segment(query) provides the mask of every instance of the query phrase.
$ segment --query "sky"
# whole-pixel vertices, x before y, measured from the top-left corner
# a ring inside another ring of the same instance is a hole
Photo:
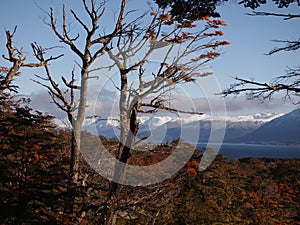
[[[300,20],[294,20],[285,21],[281,18],[269,17],[248,16],[244,13],[250,13],[251,9],[246,9],[242,6],[233,2],[220,6],[218,10],[221,14],[221,18],[229,25],[222,29],[224,33],[222,39],[230,42],[231,44],[223,48],[221,56],[209,64],[210,70],[214,72],[213,77],[201,78],[200,85],[207,87],[212,86],[211,90],[207,88],[208,95],[213,95],[217,89],[212,88],[217,81],[221,90],[235,82],[233,78],[237,76],[245,78],[253,78],[258,81],[267,82],[279,75],[283,75],[288,66],[299,66],[300,52],[283,52],[268,57],[264,54],[273,49],[276,45],[272,40],[276,39],[280,40],[299,39],[299,34]],[[5,44],[5,29],[13,30],[14,26],[18,26],[17,32],[14,41],[15,45],[19,47],[24,47],[24,51],[28,56],[29,61],[31,57],[30,43],[35,41],[42,45],[50,47],[54,44],[57,44],[56,39],[50,28],[42,21],[45,15],[38,5],[47,11],[52,4],[56,10],[60,10],[62,3],[66,3],[69,8],[74,8],[80,14],[81,1],[64,0],[60,1],[51,0],[47,1],[37,0],[35,2],[31,0],[2,0],[0,11],[0,37],[1,43],[0,50],[1,54],[6,53]],[[293,110],[295,106],[287,102],[283,102],[279,95],[272,102],[268,102],[261,104],[256,101],[246,101],[244,96],[235,98],[232,97],[226,98],[227,112],[233,115],[242,115],[263,112],[272,112],[285,113]],[[54,106],[48,103],[49,99],[46,92],[39,86],[31,81],[34,77],[32,71],[24,69],[22,75],[15,80],[20,87],[20,93],[30,95],[33,101],[33,106],[46,111],[56,110]],[[73,60],[56,62],[54,70],[58,78],[65,73],[69,74],[72,69]],[[200,98],[195,102],[203,102],[203,97],[198,97],[197,93],[199,85],[187,91],[193,98]],[[258,11],[278,12],[278,9],[272,4],[267,5],[258,9]],[[139,8],[146,6],[146,1],[134,0],[129,0],[130,5]],[[299,7],[293,5],[287,10],[284,9],[279,12],[300,13]],[[112,12],[117,9],[113,7],[120,1],[112,0],[112,7],[108,9]],[[103,27],[111,27],[110,21],[103,21]],[[6,63],[0,58],[1,65]],[[107,94],[114,95],[113,91]],[[68,57],[67,51],[63,49],[66,53],[66,57]],[[216,101],[214,96],[212,101]]]

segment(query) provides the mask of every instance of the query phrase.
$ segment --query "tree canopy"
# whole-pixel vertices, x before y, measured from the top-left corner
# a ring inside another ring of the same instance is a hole
[[[220,17],[218,10],[217,12],[217,7],[222,4],[231,1],[227,0],[205,0],[201,1],[195,0],[154,0],[158,5],[159,7],[164,8],[169,7],[171,8],[170,12],[171,16],[181,22],[186,20],[191,21],[195,21],[205,16]],[[268,0],[244,0],[237,3],[242,4],[247,8],[256,9],[261,6],[267,4]],[[272,2],[276,4],[279,8],[289,7],[291,4],[296,3],[300,4],[300,0],[272,0]]]
[[[220,14],[216,11],[217,5],[228,0],[202,0],[204,1],[192,0],[187,1],[185,0],[175,0],[177,1],[169,0],[155,0],[155,1],[158,5],[158,6],[163,8],[170,7],[171,9],[170,11],[172,18],[176,18],[178,21],[182,21],[186,20],[190,21],[194,21],[198,20],[203,17],[207,16],[216,17],[220,17]]]

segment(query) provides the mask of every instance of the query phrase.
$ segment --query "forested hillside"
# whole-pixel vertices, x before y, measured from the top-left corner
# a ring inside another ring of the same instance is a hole
[[[246,159],[238,161],[230,162],[223,156],[218,156],[214,163],[204,172],[198,172],[199,162],[201,155],[198,149],[193,158],[176,175],[161,183],[144,187],[135,187],[123,186],[119,203],[119,211],[117,224],[300,224],[300,160],[294,159]],[[97,174],[82,160],[81,165],[81,172],[87,175],[75,189],[74,210],[71,214],[64,213],[64,202],[68,196],[68,167],[71,135],[69,131],[57,128],[50,117],[34,111],[27,107],[25,100],[17,101],[8,97],[1,99],[0,162],[0,216],[1,224],[99,224],[101,220],[101,212],[109,198],[109,182]],[[168,156],[172,151],[172,146],[162,145],[150,152],[134,152],[130,163],[142,165],[151,164]],[[117,141],[100,138],[113,153],[117,146]],[[175,140],[171,145],[177,145]]]

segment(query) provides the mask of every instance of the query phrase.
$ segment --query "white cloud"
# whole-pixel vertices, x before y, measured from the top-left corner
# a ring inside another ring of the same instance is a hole
[[[175,100],[171,102],[170,106],[184,110],[190,111],[194,110],[205,113],[204,115],[172,114],[164,112],[157,114],[150,115],[144,114],[140,114],[140,122],[143,123],[147,121],[149,117],[152,117],[152,125],[155,126],[169,122],[178,122],[187,123],[199,120],[212,120],[212,115],[216,121],[221,118],[228,120],[244,121],[249,120],[257,120],[264,122],[293,110],[297,107],[291,103],[287,102],[284,103],[281,98],[273,98],[273,100],[264,103],[260,103],[256,100],[247,100],[245,96],[229,97],[225,98],[227,117],[223,114],[224,110],[222,105],[223,97],[216,96],[208,99],[206,98],[186,99],[186,97],[176,97]],[[101,97],[97,99],[95,96],[99,95],[96,90],[91,90],[91,97],[87,109],[86,115],[97,115],[107,119],[108,117],[117,118],[119,114],[118,109],[118,97],[115,90],[111,91],[111,90],[104,89],[100,91]],[[62,118],[66,118],[66,114],[58,108],[55,104],[51,103],[52,100],[46,90],[42,89],[42,90],[31,93],[30,97],[32,101],[30,106],[34,109],[47,113],[60,119]],[[214,112],[212,112],[210,106],[214,104]]]
[[[30,96],[29,96],[31,100],[30,107],[34,109],[48,114],[54,116],[58,118],[64,118],[65,116],[65,112],[64,112],[58,108],[59,107],[55,104],[51,102],[53,102],[48,92],[44,89],[43,89],[31,93]]]

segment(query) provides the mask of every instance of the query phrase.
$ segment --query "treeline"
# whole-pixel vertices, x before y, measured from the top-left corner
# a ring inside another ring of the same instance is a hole
[[[247,159],[231,162],[221,155],[206,171],[199,173],[198,168],[201,155],[197,149],[196,155],[175,175],[163,182],[145,187],[135,187],[123,186],[118,201],[119,210],[117,224],[300,224],[300,159]],[[82,184],[74,189],[74,211],[71,215],[64,213],[64,203],[68,197],[67,187],[69,174],[69,154],[71,143],[71,133],[67,130],[57,127],[53,122],[53,118],[33,110],[29,107],[27,99],[16,100],[7,95],[1,97],[0,108],[0,224],[101,224],[101,212],[109,199],[109,182],[96,173],[81,159],[81,173],[86,175],[82,180]],[[136,164],[150,164],[169,156],[176,145],[176,141],[168,145],[157,146],[155,151],[142,152],[133,152],[132,159],[129,163]],[[117,148],[118,142],[101,137],[101,141],[113,152]]]

